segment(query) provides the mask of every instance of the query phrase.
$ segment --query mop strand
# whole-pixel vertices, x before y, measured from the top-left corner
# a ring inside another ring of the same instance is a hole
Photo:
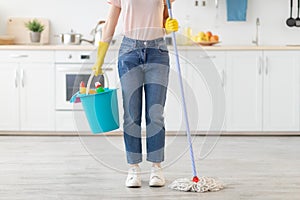
[[[176,60],[176,64],[178,75],[181,94],[185,121],[188,141],[190,153],[190,157],[192,164],[193,176],[192,180],[186,179],[187,178],[182,179],[178,179],[173,182],[173,183],[169,185],[169,188],[176,190],[183,191],[199,192],[218,191],[224,188],[222,184],[218,182],[213,178],[209,177],[204,177],[198,178],[196,169],[194,156],[192,143],[189,124],[187,111],[185,99],[181,73],[180,66],[178,51],[176,41],[176,37],[175,32],[172,32],[172,39],[174,47]],[[167,4],[169,15],[171,19],[173,18],[172,13],[170,0],[167,0]]]

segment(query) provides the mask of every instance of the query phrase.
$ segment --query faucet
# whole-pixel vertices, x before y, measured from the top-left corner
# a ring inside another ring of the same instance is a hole
[[[256,18],[256,31],[255,40],[254,40],[251,42],[257,46],[259,45],[258,30],[259,25],[260,27],[260,19],[258,18]]]

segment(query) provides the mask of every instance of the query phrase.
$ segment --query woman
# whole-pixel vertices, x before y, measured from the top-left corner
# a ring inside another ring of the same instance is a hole
[[[143,89],[145,93],[145,106],[147,145],[147,161],[153,162],[149,182],[149,186],[164,186],[165,181],[160,164],[164,159],[165,133],[163,111],[165,103],[169,71],[169,57],[167,48],[163,36],[167,33],[178,30],[178,22],[174,19],[168,18],[168,12],[165,0],[108,0],[111,5],[108,17],[103,29],[102,41],[99,43],[97,61],[93,68],[96,76],[103,73],[102,66],[106,52],[115,30],[120,14],[124,15],[123,16],[124,37],[119,51],[118,66],[119,76],[121,81],[124,112],[124,140],[126,151],[127,161],[130,166],[126,182],[126,187],[141,187],[140,167],[138,165],[142,160],[141,127],[142,101]]]

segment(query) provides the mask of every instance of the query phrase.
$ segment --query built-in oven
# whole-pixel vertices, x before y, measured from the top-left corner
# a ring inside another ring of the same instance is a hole
[[[56,76],[55,80],[56,88],[55,96],[56,100],[56,121],[55,123],[56,127],[56,131],[61,131],[82,132],[89,131],[89,127],[86,121],[84,113],[82,109],[81,103],[74,104],[70,103],[70,99],[79,89],[81,80],[86,84],[92,71],[92,67],[95,62],[96,58],[96,49],[90,51],[86,50],[82,51],[72,50],[64,50],[55,52],[55,67],[56,71],[55,76]],[[107,52],[105,62],[103,67],[104,75],[102,76],[94,77],[94,80],[92,82],[91,87],[94,87],[94,83],[98,81],[105,87],[112,87],[116,88],[118,80],[117,78],[116,61],[116,51],[112,50]]]
[[[74,108],[73,104],[69,102],[71,98],[77,91],[78,93],[81,81],[87,84],[89,78],[92,71],[92,67],[95,61],[95,57],[92,53],[88,52],[80,52],[74,51],[68,52],[62,51],[57,53],[55,66],[56,68],[56,110],[73,110]],[[101,75],[101,76],[94,77],[90,87],[94,87],[95,82],[100,82],[104,87],[105,85],[104,77],[106,76]]]
[[[63,64],[57,64],[56,67],[56,109],[59,110],[68,110],[73,109],[73,106],[70,102],[71,97],[77,92],[79,91],[80,83],[83,81],[86,85],[87,83],[91,73],[91,68],[84,68],[79,64],[73,64],[69,65]],[[96,82],[100,82],[104,87],[105,85],[104,80],[104,76],[102,75],[103,76],[94,77],[93,82],[92,80],[91,87],[93,87],[95,83]]]

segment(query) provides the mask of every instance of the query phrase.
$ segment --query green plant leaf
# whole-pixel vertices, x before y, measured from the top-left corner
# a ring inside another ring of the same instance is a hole
[[[29,30],[33,32],[42,32],[44,29],[44,25],[40,23],[37,19],[34,19],[25,23],[25,27]]]

